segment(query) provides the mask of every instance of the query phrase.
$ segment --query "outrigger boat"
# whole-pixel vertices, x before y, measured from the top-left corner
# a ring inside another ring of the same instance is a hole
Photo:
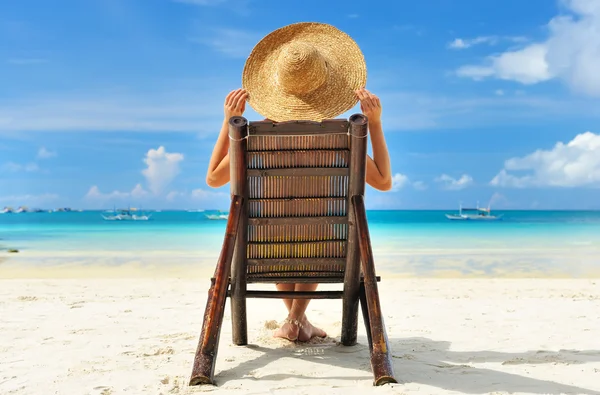
[[[151,215],[138,215],[133,213],[138,210],[134,208],[133,209],[121,209],[117,214],[117,210],[112,211],[116,214],[106,216],[102,214],[103,219],[109,221],[146,221],[150,219]]]
[[[445,214],[448,219],[453,220],[480,220],[485,221],[498,220],[502,220],[503,214],[497,216],[491,214],[490,207],[486,208],[482,208],[478,207],[474,208],[463,208],[462,205],[459,208],[459,214]]]
[[[228,218],[229,213],[223,212],[220,210],[217,211],[218,214],[205,214],[205,217],[210,220],[227,220]]]

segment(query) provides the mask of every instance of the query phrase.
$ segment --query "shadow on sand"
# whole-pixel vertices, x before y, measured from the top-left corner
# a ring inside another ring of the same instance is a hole
[[[501,363],[505,365],[513,365],[524,364],[533,365],[550,363],[555,364],[580,364],[600,361],[600,350],[580,351],[576,350],[544,351],[530,351],[522,353],[506,353],[490,351],[469,351],[463,352],[450,350],[450,341],[435,341],[427,338],[415,337],[396,339],[390,338],[395,374],[400,384],[393,384],[401,389],[403,384],[417,383],[451,391],[472,394],[480,394],[498,391],[511,393],[522,392],[541,394],[579,394],[600,395],[600,392],[546,380],[542,380],[468,365],[474,363]],[[248,377],[249,371],[259,366],[265,366],[282,358],[294,357],[328,366],[364,371],[365,375],[340,377],[324,376],[329,379],[348,380],[372,380],[369,355],[365,337],[359,337],[359,344],[352,347],[345,347],[332,342],[328,344],[299,344],[292,348],[270,348],[253,345],[247,346],[264,354],[253,360],[247,361],[217,374],[215,378],[218,387],[230,380],[282,380],[291,378],[313,380],[315,379],[297,374],[283,374],[265,375],[258,378]],[[348,353],[354,353],[354,358],[347,358]]]

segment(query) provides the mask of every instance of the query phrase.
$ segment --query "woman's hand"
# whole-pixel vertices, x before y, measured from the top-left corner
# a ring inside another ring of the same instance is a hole
[[[364,88],[362,88],[358,90],[357,89],[356,93],[360,101],[360,108],[364,115],[368,118],[369,122],[379,122],[381,119],[381,114],[382,110],[380,101],[378,97],[370,92]]]
[[[231,117],[236,116],[242,116],[245,110],[246,101],[248,97],[248,93],[243,89],[238,89],[230,92],[227,96],[225,100],[224,108],[225,120],[228,121]]]

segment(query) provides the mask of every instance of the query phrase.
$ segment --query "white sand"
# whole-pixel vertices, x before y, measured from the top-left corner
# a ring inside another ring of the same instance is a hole
[[[335,344],[339,340],[341,300],[314,301],[309,308],[309,318],[328,332],[332,337],[312,344],[296,345],[272,338],[269,321],[284,318],[283,304],[279,300],[249,299],[249,347],[231,346],[231,325],[228,302],[217,362],[217,386],[187,387],[201,326],[209,279],[146,278],[110,279],[0,279],[0,394],[105,394],[190,394],[203,392],[253,394],[348,394],[353,393],[404,394],[493,394],[516,393],[545,394],[571,393],[600,394],[600,280],[460,279],[388,279],[384,277],[380,287],[385,322],[392,348],[396,375],[402,384],[373,387],[364,328],[360,320],[359,345],[347,348]]]

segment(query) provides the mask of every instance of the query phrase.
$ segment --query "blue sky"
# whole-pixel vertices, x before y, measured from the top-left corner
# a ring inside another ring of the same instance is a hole
[[[600,72],[600,15],[600,0],[397,1],[385,3],[304,1],[298,2],[235,0],[22,0],[0,4],[0,205],[20,206],[101,208],[123,205],[169,208],[228,208],[228,187],[213,190],[204,183],[208,160],[223,117],[223,99],[229,91],[239,87],[245,59],[255,44],[267,33],[292,22],[311,21],[330,23],[354,37],[365,55],[368,69],[367,88],[382,99],[384,130],[390,151],[395,182],[393,191],[382,193],[368,188],[367,201],[370,208],[453,209],[459,204],[492,203],[492,208],[600,208]],[[244,115],[250,119],[261,119],[251,108]],[[342,116],[359,111],[358,106]]]

